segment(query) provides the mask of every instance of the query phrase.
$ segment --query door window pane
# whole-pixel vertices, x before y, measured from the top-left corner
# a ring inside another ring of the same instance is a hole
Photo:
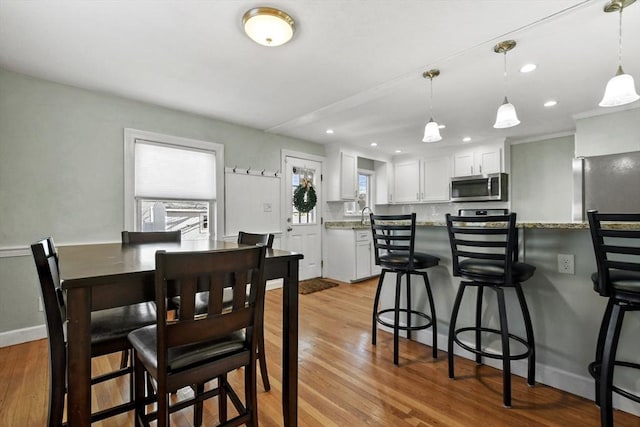
[[[315,171],[310,169],[306,169],[295,167],[294,166],[292,176],[292,190],[291,195],[295,194],[296,189],[302,184],[304,179],[315,187]],[[317,204],[310,212],[303,213],[298,211],[294,205],[292,196],[291,205],[291,222],[293,225],[312,224],[316,223]]]

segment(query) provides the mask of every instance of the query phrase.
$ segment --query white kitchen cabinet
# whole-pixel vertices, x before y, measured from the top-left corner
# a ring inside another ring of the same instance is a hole
[[[461,176],[480,175],[484,174],[497,173],[502,171],[501,151],[499,147],[488,146],[484,147],[479,147],[472,149],[456,152],[453,157],[454,166],[453,167],[453,175],[457,177]]]
[[[421,187],[420,182],[420,160],[414,159],[394,163],[394,172],[393,193],[392,202],[397,203],[418,202],[420,198]]]
[[[394,167],[393,198],[390,200],[394,203],[437,202],[449,201],[449,188],[451,173],[451,157],[447,155],[439,156],[427,157],[423,159],[414,159],[402,161],[394,163]]]
[[[347,152],[341,152],[340,163],[340,198],[344,200],[356,200],[358,195],[357,166],[357,157],[355,154]]]
[[[375,265],[371,232],[369,229],[326,229],[327,244],[327,248],[324,272],[325,277],[338,280],[345,282],[353,282],[365,279],[371,277],[380,273],[380,268]]]
[[[451,168],[450,166],[451,160],[450,156],[435,156],[433,157],[428,157],[423,160],[423,188],[421,192],[421,200],[427,202],[434,202],[449,201],[450,197],[450,186]]]
[[[326,185],[325,188],[327,201],[354,201],[357,197],[357,154],[347,151],[333,148],[327,151],[327,158],[325,170]]]

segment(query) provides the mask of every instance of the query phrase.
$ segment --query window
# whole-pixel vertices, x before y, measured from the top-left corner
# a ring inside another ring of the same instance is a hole
[[[374,172],[366,170],[358,170],[358,198],[352,202],[345,202],[344,207],[344,215],[360,215],[363,208],[366,206],[372,207],[373,200],[372,196],[373,190],[372,191],[373,173]]]
[[[215,235],[221,235],[218,224],[224,224],[223,217],[222,195],[223,187],[223,145],[127,129],[125,133],[125,229],[137,231],[170,231],[181,230],[183,240],[215,239]]]

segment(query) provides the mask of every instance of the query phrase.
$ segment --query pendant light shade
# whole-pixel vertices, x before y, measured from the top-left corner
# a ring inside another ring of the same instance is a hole
[[[267,7],[257,7],[246,12],[243,17],[243,25],[245,33],[255,42],[264,46],[272,47],[279,46],[288,42],[293,36],[295,28],[294,20],[286,13],[278,9]]]
[[[506,96],[502,105],[498,109],[496,117],[496,121],[493,127],[501,129],[502,128],[509,128],[517,125],[520,123],[514,106],[508,100]]]
[[[504,54],[504,77],[505,95],[503,103],[497,110],[496,121],[493,127],[501,129],[504,128],[509,128],[518,125],[520,121],[517,116],[515,106],[508,101],[507,94],[507,72],[506,53],[516,46],[516,42],[513,40],[508,40],[501,42],[494,46],[494,52]]]
[[[633,78],[630,74],[625,74],[622,68],[622,15],[623,9],[633,3],[636,0],[613,0],[605,6],[604,10],[606,13],[619,11],[619,44],[618,67],[616,75],[610,79],[606,86],[605,93],[599,105],[602,107],[611,107],[625,105],[637,101],[640,97],[635,88],[635,83]]]
[[[442,138],[439,131],[439,127],[437,123],[431,117],[429,121],[426,125],[424,133],[423,142],[437,142],[443,139]]]
[[[640,95],[636,92],[634,80],[632,76],[628,74],[624,74],[620,66],[618,74],[609,80],[606,86],[605,93],[599,105],[602,107],[610,107],[628,104],[640,99]]]
[[[425,142],[437,142],[443,139],[440,134],[438,123],[433,120],[433,107],[432,103],[433,95],[433,78],[437,77],[441,72],[437,69],[431,69],[423,73],[423,78],[429,78],[430,82],[430,106],[431,116],[429,122],[426,124],[424,134],[422,141]]]

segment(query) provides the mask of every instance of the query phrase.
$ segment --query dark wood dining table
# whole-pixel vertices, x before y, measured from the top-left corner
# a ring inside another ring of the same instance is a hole
[[[217,250],[239,247],[235,242],[201,240],[176,243],[162,243],[131,245],[124,245],[120,243],[70,245],[58,247],[60,271],[63,288],[66,292],[67,306],[68,377],[67,418],[69,426],[90,426],[91,406],[91,370],[90,329],[91,311],[99,310],[147,301],[154,301],[155,251],[160,250],[175,252]],[[304,255],[277,249],[268,249],[265,264],[265,278],[270,279],[282,278],[284,283],[282,306],[283,314],[282,353],[282,402],[284,426],[297,426],[298,332],[298,264]]]

